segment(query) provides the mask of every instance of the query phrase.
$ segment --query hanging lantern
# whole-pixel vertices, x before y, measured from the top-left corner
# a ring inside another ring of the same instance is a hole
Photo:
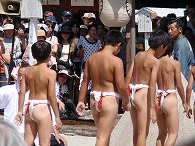
[[[132,9],[131,0],[99,0],[99,7],[100,19],[105,26],[110,27],[121,27],[127,25],[127,24],[129,21],[132,13]]]

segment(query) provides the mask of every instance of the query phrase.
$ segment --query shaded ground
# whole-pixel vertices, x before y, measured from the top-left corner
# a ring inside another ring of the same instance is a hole
[[[91,137],[95,137],[96,135],[96,133],[97,129],[92,117],[91,112],[92,111],[86,111],[85,115],[82,117],[81,117],[77,120],[72,120],[68,119],[66,120],[62,120],[63,126],[60,133],[64,134],[65,135],[73,135],[71,136],[78,135]],[[119,114],[115,124],[116,125],[118,121],[119,121],[122,116],[122,114]]]

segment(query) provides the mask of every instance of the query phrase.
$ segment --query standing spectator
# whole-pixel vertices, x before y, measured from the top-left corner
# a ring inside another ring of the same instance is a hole
[[[56,71],[57,69],[56,55],[58,48],[59,42],[58,44],[58,39],[55,35],[54,37],[54,29],[57,22],[54,16],[48,16],[46,19],[45,23],[48,27],[48,31],[46,33],[46,41],[50,43],[52,47],[52,55],[50,60],[49,63],[50,68]]]
[[[27,36],[25,32],[25,26],[24,25],[20,23],[16,23],[16,28],[15,26],[16,30],[16,36],[19,40],[21,47],[22,55],[20,56],[21,58],[24,52],[27,47]]]
[[[191,49],[191,46],[189,42],[185,36],[183,36],[182,31],[182,21],[180,19],[176,19],[174,20],[170,20],[168,24],[168,32],[171,37],[172,37],[175,42],[174,47],[174,59],[180,62],[181,64],[181,70],[186,80],[188,80],[190,73],[190,68],[194,63],[194,58],[193,53]]]
[[[104,45],[105,34],[104,31],[104,24],[102,23],[97,23],[97,29],[96,38],[100,40],[102,44],[102,48]]]
[[[195,34],[195,7],[193,6],[189,8],[188,8],[187,12],[188,10],[188,14],[189,20],[187,22],[187,27],[189,27],[193,30],[193,34]]]
[[[71,56],[72,58],[71,46],[72,34],[73,36],[70,25],[69,23],[64,23],[64,25],[62,25],[60,32],[58,34],[59,43],[59,47],[57,53],[56,60],[57,58],[57,63],[63,65],[68,69],[72,69],[70,65],[72,65],[72,61],[71,58],[72,60]]]
[[[89,13],[84,13],[84,14],[81,18],[83,22],[84,25],[88,26],[89,25],[89,21],[88,16]]]
[[[64,10],[61,17],[63,21],[64,22],[71,21],[72,19],[72,14],[69,10],[65,10],[65,12]]]
[[[85,64],[89,57],[94,53],[98,52],[102,48],[101,43],[101,41],[97,39],[96,40],[96,36],[97,28],[95,24],[93,24],[88,26],[88,38],[83,38],[80,45],[81,48],[79,53],[81,62],[82,66],[81,64],[81,68],[82,72],[81,70],[80,87],[81,85],[83,80],[83,76],[84,72]],[[88,91],[90,91],[91,87],[91,82],[90,82],[88,87]],[[88,105],[89,101],[85,101],[87,102],[86,104],[86,108],[90,107]],[[89,100],[89,94],[87,94],[87,100]]]
[[[12,24],[5,24],[3,28],[5,34],[4,38],[5,54],[7,58],[6,58],[7,60],[10,56],[11,55],[13,56],[13,60],[10,60],[10,65],[8,69],[9,73],[10,72],[12,71],[12,67],[14,67],[14,64],[17,65],[17,62],[21,62],[19,61],[22,54],[20,40],[15,36],[14,35],[14,25]],[[12,49],[12,42],[14,38],[14,45]]]

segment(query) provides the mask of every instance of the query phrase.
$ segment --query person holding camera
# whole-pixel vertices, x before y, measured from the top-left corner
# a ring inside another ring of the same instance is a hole
[[[77,119],[78,117],[78,115],[76,113],[76,108],[74,102],[71,100],[70,95],[71,95],[70,92],[69,86],[70,87],[68,83],[71,77],[70,72],[70,71],[64,68],[60,68],[62,69],[58,71],[57,79],[56,84],[56,90],[57,98],[65,104],[65,110],[61,108],[60,109],[60,115],[61,119],[66,119],[68,118],[73,119]]]

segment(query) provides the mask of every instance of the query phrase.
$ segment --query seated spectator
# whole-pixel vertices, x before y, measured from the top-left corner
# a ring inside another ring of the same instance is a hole
[[[77,119],[78,117],[76,113],[76,108],[74,103],[71,99],[70,88],[72,87],[70,87],[68,82],[70,81],[71,76],[68,70],[64,69],[60,70],[58,72],[56,84],[56,88],[57,98],[62,101],[65,105],[65,112],[64,110],[60,110],[60,115],[61,119],[71,118],[72,119]]]

